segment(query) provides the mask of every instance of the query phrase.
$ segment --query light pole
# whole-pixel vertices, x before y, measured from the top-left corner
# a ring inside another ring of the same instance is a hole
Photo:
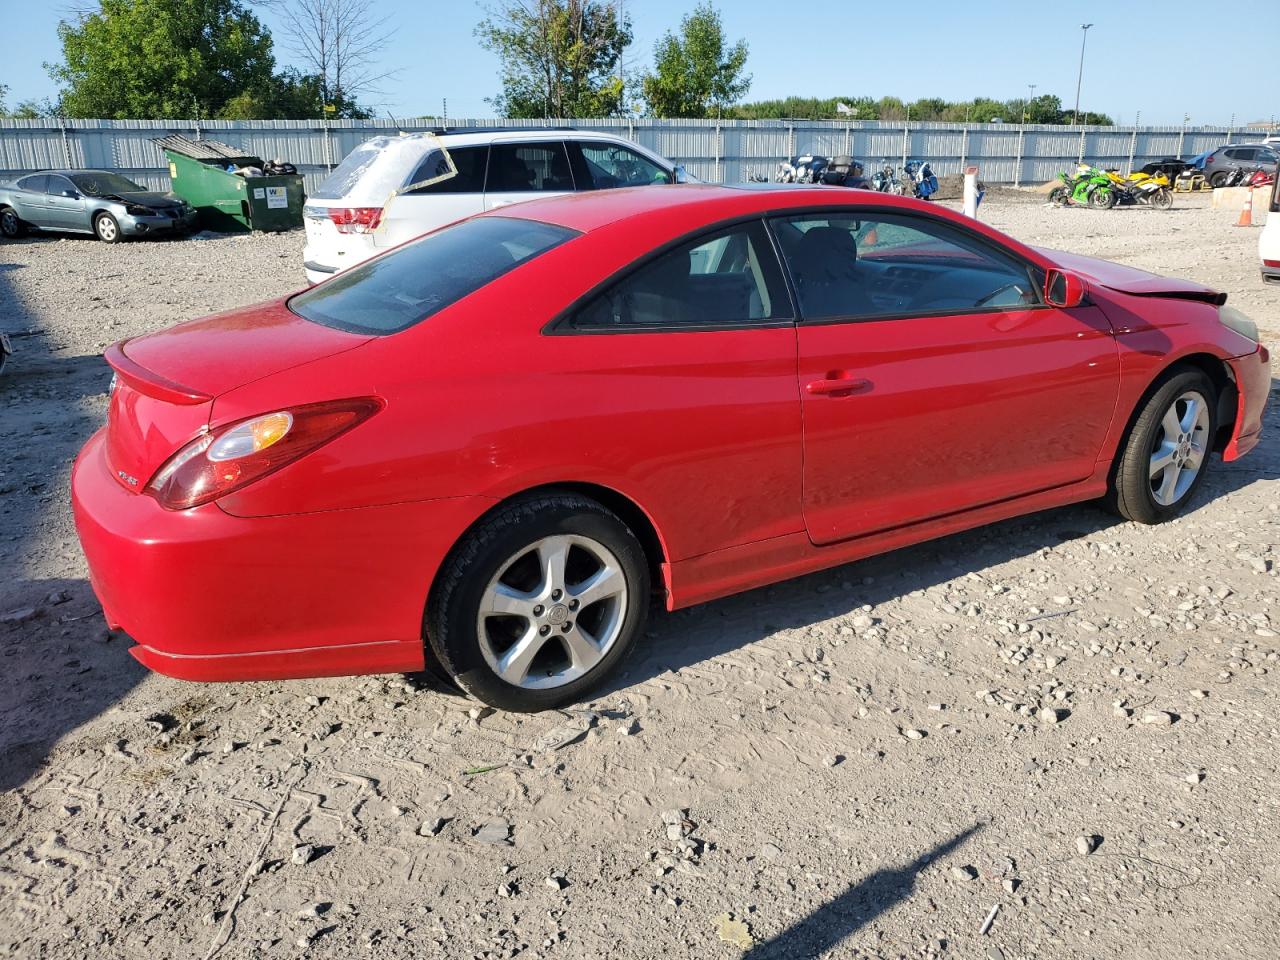
[[[1030,104],[1034,99],[1034,91],[1037,85],[1038,84],[1028,84],[1030,93],[1028,100],[1023,112],[1023,122],[1025,123],[1029,117],[1029,108]]]
[[[1075,107],[1073,118],[1073,125],[1078,124],[1080,94],[1082,81],[1082,75],[1085,49],[1085,45],[1087,38],[1087,30],[1094,25],[1089,23],[1087,24],[1081,24],[1082,34],[1082,42],[1077,87]]]

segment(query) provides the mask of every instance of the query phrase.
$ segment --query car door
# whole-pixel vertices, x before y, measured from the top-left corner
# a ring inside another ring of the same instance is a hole
[[[581,421],[563,430],[564,463],[584,459],[634,477],[644,488],[637,493],[670,532],[671,559],[712,556],[718,550],[800,533],[801,425],[795,374],[795,331],[792,305],[762,219],[748,222],[714,229],[674,246],[622,274],[554,326],[557,368],[574,372],[555,381],[553,398],[529,397],[524,414],[537,423],[543,403],[551,410],[580,409]],[[724,568],[720,574],[735,578],[749,571]]]
[[[46,208],[49,225],[55,229],[88,230],[90,226],[86,201],[79,191],[67,177],[50,173],[46,186]]]
[[[579,140],[568,142],[575,181],[579,190],[604,189],[674,183],[674,177],[672,172],[624,144],[606,140]]]
[[[45,188],[48,179],[46,174],[35,174],[19,179],[12,196],[14,206],[20,218],[27,223],[37,226],[47,226],[47,196]]]
[[[810,213],[771,221],[794,282],[802,319],[798,329],[798,372],[804,424],[804,516],[809,535],[816,544],[834,542],[1082,480],[1091,474],[1115,407],[1119,374],[1117,348],[1104,315],[1092,306],[1062,311],[1044,304],[1038,271],[979,235],[922,214],[871,213],[856,221],[846,212]]]
[[[449,171],[440,150],[432,149],[406,181],[407,190],[392,197],[385,203],[380,228],[374,232],[375,247],[392,247],[442,226],[481,212],[484,208],[484,183],[489,151],[488,144],[452,148],[448,150],[456,172],[453,176],[437,180],[438,176]]]
[[[483,206],[487,210],[527,200],[554,196],[574,192],[575,186],[565,142],[561,140],[533,141],[496,142],[491,145]]]

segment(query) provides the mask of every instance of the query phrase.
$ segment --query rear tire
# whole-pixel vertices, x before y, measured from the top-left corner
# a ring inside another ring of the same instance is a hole
[[[1230,175],[1228,171],[1216,171],[1210,176],[1209,181],[1210,186],[1214,188],[1219,188],[1225,186]]]
[[[18,239],[26,234],[26,226],[14,209],[7,207],[0,211],[0,232],[6,239]]]
[[[116,243],[121,242],[123,236],[118,223],[110,213],[101,213],[93,221],[95,236],[104,243]]]
[[[1148,399],[1132,425],[1119,453],[1113,473],[1109,505],[1124,518],[1144,524],[1161,523],[1178,515],[1190,500],[1206,473],[1216,429],[1216,390],[1206,375],[1198,370],[1184,370],[1168,377]]]
[[[577,495],[552,493],[515,501],[502,507],[467,535],[446,558],[428,603],[425,638],[441,664],[464,691],[487,704],[507,711],[536,712],[578,701],[617,669],[643,628],[650,600],[650,570],[640,541],[620,518],[595,501]]]

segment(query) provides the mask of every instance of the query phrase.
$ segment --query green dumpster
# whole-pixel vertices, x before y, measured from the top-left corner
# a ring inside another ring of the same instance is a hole
[[[247,176],[233,170],[262,169],[264,161],[227,144],[211,140],[191,140],[178,134],[155,139],[167,157],[173,192],[197,209],[201,228],[224,232],[263,231],[282,231],[303,226],[304,187],[301,175]]]

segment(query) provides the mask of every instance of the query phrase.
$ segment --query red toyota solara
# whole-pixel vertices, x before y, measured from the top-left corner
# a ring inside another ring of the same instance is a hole
[[[1230,461],[1256,446],[1271,379],[1255,326],[1209,288],[1088,258],[1030,247],[936,205],[851,189],[678,186],[582,194],[512,206],[440,229],[293,297],[184,324],[112,346],[105,357],[116,372],[107,424],[81,451],[72,477],[76,523],[108,622],[133,636],[135,657],[155,671],[191,680],[244,680],[421,670],[431,656],[469,693],[501,709],[538,710],[580,698],[615,668],[640,636],[653,593],[674,609],[1026,512],[1099,497],[1138,523],[1174,517],[1193,495],[1214,450]]]

